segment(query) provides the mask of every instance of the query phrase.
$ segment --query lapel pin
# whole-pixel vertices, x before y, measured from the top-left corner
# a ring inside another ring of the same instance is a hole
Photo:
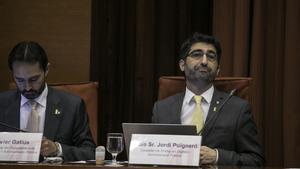
[[[55,113],[53,114],[57,115],[60,115],[60,111],[57,109],[55,109]]]
[[[217,108],[215,107],[214,106],[213,111],[216,112]]]
[[[216,104],[219,104],[221,102],[217,101],[216,100]]]

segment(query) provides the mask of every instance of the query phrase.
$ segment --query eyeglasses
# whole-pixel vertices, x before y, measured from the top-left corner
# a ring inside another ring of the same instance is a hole
[[[187,57],[191,57],[196,59],[201,58],[205,55],[206,55],[209,60],[214,61],[217,59],[217,54],[215,52],[211,51],[203,52],[205,51],[199,50],[195,50],[193,51],[187,55]]]

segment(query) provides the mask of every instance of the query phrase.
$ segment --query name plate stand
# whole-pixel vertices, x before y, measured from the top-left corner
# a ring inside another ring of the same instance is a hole
[[[42,133],[32,133],[12,132],[0,132],[0,161],[12,161],[33,162],[38,162],[39,158],[41,143],[42,137]]]
[[[199,166],[200,153],[201,141],[201,136],[176,135],[164,135],[142,134],[133,134],[131,139],[129,155],[129,164],[134,164],[157,165],[167,165],[188,166]]]

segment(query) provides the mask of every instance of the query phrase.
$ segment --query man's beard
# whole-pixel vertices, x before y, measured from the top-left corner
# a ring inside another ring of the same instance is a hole
[[[41,86],[39,90],[32,90],[32,89],[27,91],[25,88],[22,92],[21,90],[21,92],[23,96],[30,100],[32,100],[40,96],[40,95],[43,91],[45,87],[45,83],[44,82],[43,86]]]
[[[212,70],[211,68],[207,67],[204,67],[196,66],[192,69],[186,68],[187,70],[185,73],[186,79],[192,83],[202,82],[209,83],[213,82],[213,81],[217,75],[217,70]],[[201,72],[200,69],[206,69],[207,72]]]

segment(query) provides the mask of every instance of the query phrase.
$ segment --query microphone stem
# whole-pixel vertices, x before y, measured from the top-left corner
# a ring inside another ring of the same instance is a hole
[[[0,125],[13,129],[17,130],[15,131],[28,132],[26,131],[21,129],[7,124],[2,122],[0,122]]]

